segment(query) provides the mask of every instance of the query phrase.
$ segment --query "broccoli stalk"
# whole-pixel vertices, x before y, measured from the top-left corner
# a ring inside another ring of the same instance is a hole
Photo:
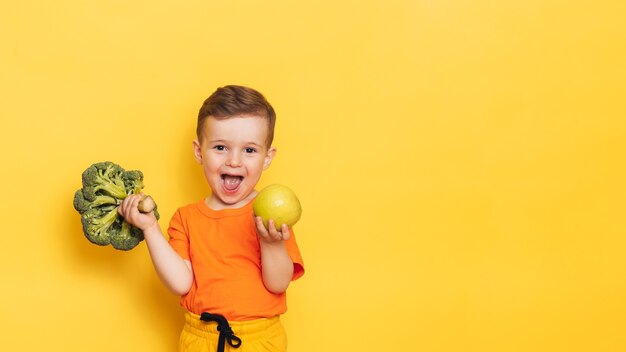
[[[144,196],[140,201],[138,204],[138,210],[143,213],[149,213],[155,210],[156,210],[156,204],[154,200],[151,196]]]

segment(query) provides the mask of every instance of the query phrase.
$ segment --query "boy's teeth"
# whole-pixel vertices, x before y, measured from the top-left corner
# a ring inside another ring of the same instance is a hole
[[[231,190],[235,190],[240,184],[242,180],[242,177],[238,176],[223,175],[224,185],[226,189]]]

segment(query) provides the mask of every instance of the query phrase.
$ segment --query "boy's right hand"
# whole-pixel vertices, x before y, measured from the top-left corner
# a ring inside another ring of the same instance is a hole
[[[157,220],[153,210],[151,213],[141,213],[138,208],[138,204],[144,196],[141,192],[140,194],[132,195],[127,196],[118,207],[118,213],[130,224],[140,229],[144,232],[151,227],[157,224]]]
[[[281,229],[276,229],[274,220],[270,219],[268,222],[268,228],[264,227],[263,219],[259,216],[255,216],[255,222],[257,229],[257,234],[261,240],[267,243],[273,243],[287,241],[290,237],[290,232],[288,226],[284,223]]]

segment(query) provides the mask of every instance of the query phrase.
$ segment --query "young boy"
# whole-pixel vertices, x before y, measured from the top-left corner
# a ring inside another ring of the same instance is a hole
[[[277,151],[272,145],[275,117],[274,109],[260,93],[250,88],[239,86],[226,86],[216,90],[204,103],[199,112],[197,127],[197,140],[192,141],[195,158],[202,167],[206,179],[211,189],[211,194],[201,201],[179,208],[173,216],[168,229],[169,241],[165,239],[153,213],[143,214],[137,210],[140,195],[126,197],[118,211],[130,223],[143,230],[153,265],[164,284],[174,293],[181,296],[181,305],[187,310],[179,344],[179,351],[222,351],[241,346],[243,351],[285,351],[287,340],[278,316],[286,312],[286,290],[290,282],[304,274],[303,262],[292,230],[286,226],[276,229],[272,220],[266,229],[261,219],[253,215],[252,202],[257,194],[255,187],[263,171],[269,167]]]

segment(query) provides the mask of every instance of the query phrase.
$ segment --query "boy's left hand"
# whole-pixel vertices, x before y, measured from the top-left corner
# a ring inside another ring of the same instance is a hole
[[[280,230],[276,229],[274,221],[270,219],[268,222],[268,228],[265,228],[261,217],[257,216],[255,218],[255,222],[257,229],[257,233],[260,239],[265,242],[270,243],[278,242],[283,241],[287,241],[290,237],[290,232],[288,227],[285,223]]]

